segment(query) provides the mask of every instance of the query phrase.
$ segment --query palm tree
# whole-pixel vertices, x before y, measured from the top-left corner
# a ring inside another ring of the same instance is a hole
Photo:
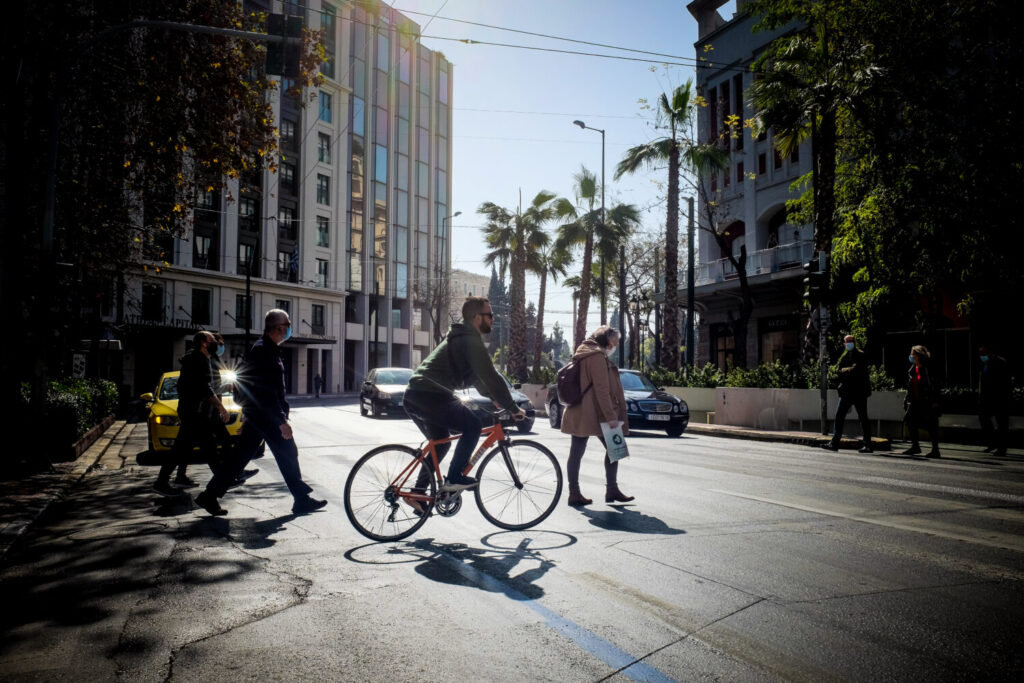
[[[525,212],[518,210],[514,213],[491,202],[484,202],[477,211],[487,219],[486,225],[482,228],[489,251],[484,260],[486,264],[501,263],[503,269],[506,263],[510,276],[509,299],[509,373],[521,382],[527,379],[525,307],[525,275],[533,254],[546,247],[550,240],[542,226],[555,216],[551,203],[556,194],[541,190],[534,198]]]
[[[540,371],[544,337],[543,332],[543,323],[545,306],[547,279],[551,275],[552,283],[557,284],[559,277],[564,277],[571,262],[571,254],[566,250],[560,248],[556,245],[549,245],[548,247],[535,253],[535,258],[531,260],[530,270],[540,277],[540,289],[537,313],[537,331],[533,356],[533,367],[535,374]]]
[[[581,264],[578,307],[575,328],[573,332],[573,349],[575,350],[585,337],[592,279],[591,267],[593,262],[594,238],[601,221],[600,210],[596,206],[599,196],[599,188],[596,175],[585,167],[581,167],[581,171],[574,175],[574,185],[575,203],[566,198],[557,199],[554,206],[558,218],[565,222],[558,227],[557,243],[560,249],[570,250],[580,245],[584,246]]]
[[[695,104],[691,96],[692,81],[688,81],[671,92],[671,99],[663,92],[658,99],[659,118],[668,129],[670,135],[629,149],[616,168],[615,179],[643,168],[654,168],[668,162],[668,185],[665,258],[665,301],[663,319],[663,337],[661,366],[674,371],[679,367],[678,293],[679,204],[679,177],[682,166],[699,174],[727,166],[728,159],[724,152],[713,144],[699,144],[683,135],[694,118]]]

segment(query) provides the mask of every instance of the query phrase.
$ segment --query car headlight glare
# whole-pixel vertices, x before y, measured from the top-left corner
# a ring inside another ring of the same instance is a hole
[[[154,418],[154,422],[159,425],[166,426],[176,426],[180,424],[179,418],[175,416],[165,415],[159,415]]]
[[[639,410],[638,404],[634,402],[628,402],[628,408],[629,410],[634,412],[638,412]]]

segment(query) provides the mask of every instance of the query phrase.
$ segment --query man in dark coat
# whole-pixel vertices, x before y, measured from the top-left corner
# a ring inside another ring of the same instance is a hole
[[[867,400],[871,393],[868,365],[866,354],[857,348],[853,335],[847,335],[844,339],[845,350],[837,362],[839,381],[838,389],[839,399],[836,410],[834,434],[832,440],[823,446],[827,450],[837,451],[842,438],[846,415],[851,407],[855,408],[861,424],[863,444],[859,451],[861,453],[873,453],[871,445],[870,424],[867,413]]]
[[[289,406],[285,394],[285,371],[280,345],[291,337],[292,328],[287,312],[274,308],[266,314],[264,334],[253,346],[238,376],[236,400],[242,406],[244,419],[240,440],[233,458],[216,472],[204,491],[196,497],[196,503],[213,515],[227,514],[217,501],[236,480],[259,448],[261,440],[265,440],[294,499],[292,513],[303,514],[325,507],[327,501],[314,499],[309,495],[313,490],[302,480],[298,457],[298,452],[288,420]]]
[[[213,334],[202,330],[194,336],[192,350],[180,359],[181,367],[177,386],[178,394],[177,412],[180,423],[179,431],[170,453],[170,462],[161,467],[153,489],[163,495],[172,496],[179,495],[182,491],[171,486],[169,480],[171,473],[178,467],[176,482],[182,485],[195,485],[186,477],[187,462],[194,446],[201,446],[211,461],[216,460],[216,440],[223,438],[223,446],[230,446],[223,424],[228,420],[228,414],[219,397],[216,390],[219,385],[219,374],[211,364],[211,358],[217,351],[217,342]],[[219,426],[213,421],[220,419]]]
[[[986,441],[986,452],[994,452],[998,456],[1006,456],[1009,416],[1009,408],[1012,397],[1012,379],[1007,361],[1003,358],[992,354],[987,346],[980,346],[979,355],[982,362],[979,384],[979,419]],[[992,422],[994,418],[997,429],[993,430]]]

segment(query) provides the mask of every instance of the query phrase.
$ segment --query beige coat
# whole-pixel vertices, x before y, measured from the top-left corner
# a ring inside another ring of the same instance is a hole
[[[607,357],[596,341],[587,339],[578,347],[572,359],[580,364],[580,390],[587,390],[581,401],[574,405],[565,407],[561,425],[561,432],[575,436],[602,436],[601,422],[621,421],[624,435],[628,435],[628,428],[626,403],[621,382],[617,368]]]

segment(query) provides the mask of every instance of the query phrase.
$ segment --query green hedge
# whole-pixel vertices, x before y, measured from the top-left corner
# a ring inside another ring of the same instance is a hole
[[[668,386],[710,388],[723,387],[820,389],[820,366],[808,364],[789,365],[776,361],[751,368],[732,368],[725,373],[709,362],[700,368],[675,372],[658,367],[648,369],[646,373],[656,386]],[[870,371],[871,386],[874,391],[890,391],[896,388],[895,381],[878,366],[871,366]],[[837,374],[835,368],[829,368],[829,388],[837,387]]]
[[[67,378],[48,382],[43,406],[37,414],[29,405],[31,390],[29,383],[22,383],[22,414],[32,421],[37,415],[41,423],[35,431],[39,436],[42,448],[48,453],[54,455],[62,453],[90,429],[117,410],[119,402],[117,385],[107,380],[93,379]]]

